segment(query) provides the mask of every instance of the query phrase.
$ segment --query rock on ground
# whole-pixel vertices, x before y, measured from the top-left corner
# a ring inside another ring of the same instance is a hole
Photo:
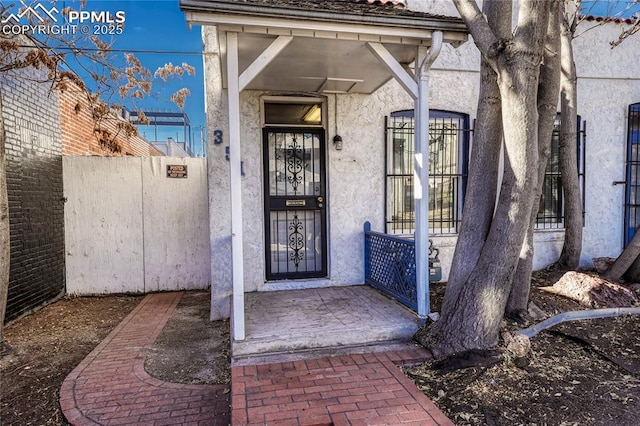
[[[542,290],[563,296],[577,301],[582,305],[593,308],[622,307],[631,307],[638,303],[638,299],[632,290],[623,286],[609,281],[601,277],[580,272],[570,271],[563,275],[564,276],[551,287],[541,287]]]

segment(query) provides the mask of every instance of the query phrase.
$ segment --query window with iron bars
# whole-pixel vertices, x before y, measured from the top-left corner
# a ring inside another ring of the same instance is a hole
[[[457,232],[461,217],[466,183],[470,135],[469,118],[466,114],[431,109],[429,120],[429,227],[430,233],[443,234],[452,234]],[[414,110],[393,112],[386,120],[386,138],[387,144],[386,167],[386,232],[390,234],[413,235],[415,224],[413,187],[414,159]]]
[[[430,110],[429,153],[429,232],[437,234],[457,234],[461,219],[467,178],[471,129],[468,115],[460,113],[437,110]],[[412,110],[393,112],[386,120],[387,153],[386,158],[386,234],[412,235],[415,229],[413,189],[414,129],[414,114]],[[547,164],[540,203],[535,226],[537,230],[550,229],[564,229],[564,214],[562,180],[559,163],[559,137],[560,115],[558,114],[552,138],[550,156]],[[585,159],[585,123],[578,117],[578,128],[576,144],[580,184],[584,211]]]
[[[539,230],[548,229],[564,229],[564,212],[562,178],[560,167],[559,145],[561,117],[559,113],[556,118],[551,144],[551,151],[547,163],[538,213],[536,218],[535,229]],[[584,190],[585,180],[585,132],[586,124],[579,115],[577,118],[577,138],[576,142],[577,156],[577,166],[581,192],[582,196],[582,210],[584,216],[585,204]]]

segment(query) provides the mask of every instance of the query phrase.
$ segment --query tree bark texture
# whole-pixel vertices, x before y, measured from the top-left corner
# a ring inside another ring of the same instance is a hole
[[[603,274],[604,278],[610,281],[619,281],[623,274],[629,269],[640,254],[640,227],[638,227],[633,237],[627,246],[616,260],[609,270]]]
[[[582,248],[582,239],[583,223],[581,191],[577,167],[578,161],[576,145],[577,137],[577,78],[572,46],[572,41],[574,33],[573,25],[566,16],[563,20],[561,34],[562,50],[561,99],[561,122],[559,148],[560,171],[562,180],[564,211],[564,224],[565,232],[563,249],[556,265],[564,269],[576,269],[579,265]]]
[[[550,11],[547,31],[545,39],[544,54],[540,70],[537,107],[538,111],[538,160],[537,183],[529,225],[525,240],[523,244],[506,310],[507,315],[514,316],[523,316],[527,313],[530,292],[534,250],[533,235],[543,186],[547,163],[549,157],[559,95],[561,65],[560,61],[561,49],[560,35],[561,7],[559,0],[553,0],[550,5]]]
[[[488,235],[475,266],[454,300],[449,300],[444,304],[441,317],[428,334],[428,345],[436,357],[443,357],[470,349],[484,349],[497,345],[500,324],[504,314],[519,255],[529,224],[537,181],[538,159],[537,143],[538,129],[537,97],[539,72],[548,20],[548,3],[544,1],[524,1],[520,6],[518,26],[513,38],[499,41],[494,35],[493,42],[501,45],[494,48],[486,46],[486,39],[478,43],[478,38],[484,38],[491,30],[486,22],[477,18],[477,5],[455,0],[458,9],[468,26],[482,54],[497,71],[501,101],[505,148],[505,169],[498,202]],[[474,13],[470,15],[465,7],[470,7]],[[444,299],[452,297],[448,291]]]
[[[2,95],[0,92],[0,346],[3,342],[3,332],[8,294],[9,279],[10,253],[9,213],[7,190],[6,171],[6,153],[5,146],[6,136],[4,126],[2,100]]]
[[[495,209],[502,142],[502,109],[496,73],[486,60],[482,58],[480,77],[481,81],[479,94],[477,118],[474,130],[473,146],[471,150],[469,172],[463,214],[459,233],[462,237],[456,245],[446,291],[450,296],[444,300],[445,304],[457,300],[457,295],[475,266],[489,231]],[[483,2],[483,12],[487,18],[487,22],[494,32],[504,38],[508,37],[511,31],[511,14],[501,13],[501,2],[493,0]],[[454,309],[453,305],[443,309]]]
[[[624,280],[628,282],[632,282],[639,283],[640,281],[640,257],[637,257],[632,264],[623,275]]]

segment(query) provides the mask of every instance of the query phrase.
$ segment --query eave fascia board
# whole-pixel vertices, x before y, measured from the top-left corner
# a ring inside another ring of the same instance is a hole
[[[318,32],[313,36],[321,38],[336,38],[335,34],[356,35],[394,38],[403,40],[403,44],[412,44],[419,45],[431,39],[433,31],[442,31],[444,36],[444,42],[457,46],[467,41],[468,37],[467,32],[449,31],[434,27],[400,27],[380,25],[368,25],[360,23],[330,22],[314,21],[298,19],[291,19],[280,17],[250,16],[235,14],[221,14],[202,11],[186,11],[187,22],[192,25],[213,25],[218,26],[220,31],[228,31],[269,34],[270,28],[275,35],[284,35],[283,31],[289,31],[291,35],[299,35],[306,31]],[[368,39],[364,41],[372,41]]]
[[[212,13],[223,13],[240,14],[253,17],[259,16],[282,17],[293,19],[318,20],[332,22],[354,22],[367,23],[371,25],[377,25],[407,27],[426,27],[433,30],[459,31],[465,33],[469,32],[461,18],[436,15],[428,16],[384,16],[371,13],[362,14],[345,12],[338,13],[320,8],[316,9],[299,9],[283,7],[278,7],[277,5],[263,6],[253,3],[219,0],[215,1],[205,0],[180,0],[180,8],[184,11],[202,11]]]

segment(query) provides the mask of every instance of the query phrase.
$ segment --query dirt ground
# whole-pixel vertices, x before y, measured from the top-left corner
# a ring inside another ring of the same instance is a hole
[[[639,425],[640,414],[640,319],[629,317],[568,323],[532,338],[533,353],[526,363],[505,362],[491,367],[466,369],[440,375],[427,365],[405,370],[406,374],[458,425]],[[120,296],[116,297],[63,299],[5,328],[5,339],[11,349],[0,358],[0,425],[66,425],[58,404],[60,386],[66,375],[141,301],[140,297]],[[228,322],[208,322],[208,293],[186,293],[172,317],[153,347],[147,353],[145,367],[152,376],[168,381],[187,383],[229,383],[229,351]],[[580,308],[577,304],[566,299],[534,289],[531,297],[539,307],[549,314]],[[545,273],[536,273],[534,287],[552,285],[558,277]],[[444,285],[433,287],[434,304],[443,297]]]
[[[103,338],[129,314],[141,300],[142,296],[103,297],[65,298],[9,325],[4,331],[5,341],[10,349],[3,351],[0,360],[0,425],[67,425],[59,405],[59,391],[64,379]],[[228,384],[230,379],[229,338],[229,321],[209,322],[209,293],[185,293],[172,316],[153,346],[148,351],[145,361],[145,368],[149,374],[163,380],[180,383]]]
[[[405,374],[458,425],[568,425],[640,426],[640,318],[628,316],[615,319],[586,320],[561,324],[539,334],[531,339],[532,353],[526,360],[510,360],[488,367],[469,368],[443,374],[433,368],[433,363],[405,370]],[[565,311],[585,309],[578,304],[568,299],[541,291],[536,288],[552,285],[561,276],[555,273],[537,272],[534,276],[531,300],[547,314],[552,315]],[[444,284],[432,289],[436,300],[441,302],[444,292]],[[509,323],[506,328],[515,329],[526,328],[529,324]]]
[[[230,350],[229,321],[210,321],[210,293],[197,292],[184,294],[176,310],[152,347],[147,352],[145,362],[145,370],[152,376],[165,381],[175,383],[198,384],[230,384]]]
[[[141,297],[118,297],[82,298],[65,298],[37,312],[17,321],[5,328],[4,338],[10,349],[4,351],[0,361],[1,386],[0,391],[0,424],[5,425],[57,425],[66,424],[59,405],[59,391],[64,379],[84,358],[139,302]]]

